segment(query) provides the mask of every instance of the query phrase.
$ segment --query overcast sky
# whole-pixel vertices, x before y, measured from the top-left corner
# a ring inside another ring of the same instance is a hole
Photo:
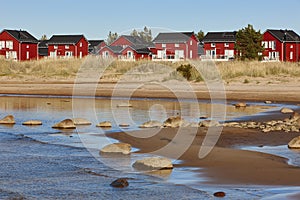
[[[263,32],[268,28],[285,29],[292,29],[300,34],[300,0],[294,0],[277,1],[271,0],[250,0],[246,1],[238,0],[217,0],[213,1],[209,0],[204,1],[200,0],[109,0],[16,0],[6,1],[1,1],[1,8],[0,29],[23,29],[28,31],[38,38],[45,34],[49,37],[54,34],[83,34],[89,39],[105,39],[109,31],[117,32],[123,34],[129,33],[134,28],[138,29],[144,27],[145,25],[151,28],[155,34],[161,31],[193,31],[197,32],[202,29],[204,32],[213,31],[231,31],[240,29],[250,24],[254,25],[254,28],[259,29]]]

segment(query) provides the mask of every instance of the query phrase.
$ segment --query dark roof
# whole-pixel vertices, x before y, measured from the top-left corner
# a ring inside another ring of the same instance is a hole
[[[208,32],[203,39],[204,44],[205,43],[210,42],[235,42],[236,40],[236,36],[237,32],[235,31],[231,32]]]
[[[96,47],[102,43],[103,42],[105,41],[103,40],[88,40],[88,41],[90,45],[88,46],[92,47]]]
[[[38,54],[41,56],[48,56],[48,40],[39,40],[38,47]]]
[[[105,46],[114,52],[115,54],[119,54],[123,49],[123,47],[121,46]]]
[[[147,54],[151,53],[151,52],[148,47],[146,47],[141,45],[137,45],[135,46],[129,46],[129,47],[138,53],[143,54]],[[125,47],[122,51],[126,49],[128,47]]]
[[[284,41],[288,41],[292,42],[293,40],[293,42],[298,41],[300,40],[300,36],[292,30],[273,30],[269,29],[265,32],[268,32],[274,36],[276,38],[282,42]]]
[[[153,40],[153,43],[180,43],[187,42],[194,34],[194,32],[172,32],[170,33],[159,33],[157,37]]]
[[[38,43],[38,40],[33,36],[31,34],[24,30],[10,30],[4,29],[6,30],[2,30],[8,32],[10,35],[20,42],[34,43]]]
[[[53,35],[49,40],[48,44],[77,44],[84,35]]]

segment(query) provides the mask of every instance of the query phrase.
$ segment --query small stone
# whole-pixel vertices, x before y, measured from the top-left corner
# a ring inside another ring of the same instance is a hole
[[[119,123],[119,127],[125,127],[123,128],[128,127],[131,125],[124,123],[120,124]]]
[[[162,127],[162,123],[158,121],[149,121],[144,123],[140,126],[138,127],[142,128],[157,128]]]
[[[272,101],[266,100],[268,101],[263,102],[266,104],[272,104]]]
[[[42,122],[38,120],[28,120],[30,121],[23,122],[22,125],[34,126],[41,125],[42,125]]]
[[[286,114],[290,114],[295,112],[291,109],[289,108],[288,108],[282,108],[281,111],[281,113]]]
[[[215,197],[219,197],[219,198],[227,196],[226,195],[226,193],[224,192],[215,192],[214,195]]]
[[[54,125],[52,128],[63,129],[75,129],[76,127],[73,121],[74,120],[68,119],[66,119]]]
[[[163,124],[164,127],[168,127],[175,128],[181,127],[184,123],[183,119],[179,116],[171,116],[173,117],[169,117]]]
[[[288,147],[292,149],[300,149],[300,136],[297,137],[293,139],[288,143]]]
[[[212,120],[207,120],[203,121],[199,123],[199,127],[204,127],[208,128],[211,127],[215,127],[220,126],[220,123],[218,121]]]
[[[118,104],[117,107],[133,107],[132,104],[128,103],[120,103],[122,104]]]
[[[234,104],[235,107],[238,108],[243,108],[247,107],[247,104],[242,102]]]
[[[6,116],[0,120],[0,124],[15,124],[15,121],[14,116],[10,115]]]
[[[112,123],[108,121],[103,121],[105,122],[101,122],[95,126],[98,126],[96,127],[107,128],[111,128],[112,127]]]
[[[120,188],[124,188],[129,186],[129,184],[127,180],[128,179],[122,178],[120,178],[114,181],[110,184],[111,187]]]
[[[129,155],[131,152],[131,145],[126,143],[113,143],[115,144],[110,144],[104,147],[100,150],[100,154],[110,154],[108,153],[118,154]]]

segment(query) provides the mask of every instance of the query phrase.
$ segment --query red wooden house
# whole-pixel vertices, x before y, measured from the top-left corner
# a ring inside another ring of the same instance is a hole
[[[48,56],[51,58],[69,58],[73,57],[78,58],[83,58],[83,57],[88,55],[88,51],[89,45],[88,40],[83,36],[85,35],[54,35],[49,39],[48,44]]]
[[[123,60],[133,60],[146,59],[150,59],[151,57],[151,51],[148,49],[154,46],[152,43],[149,43],[143,40],[141,37],[137,36],[122,35],[113,42],[108,46],[103,47],[99,52],[100,55],[104,57],[114,57]]]
[[[236,38],[236,31],[232,31],[234,32],[208,32],[205,36],[203,40],[204,45],[205,57],[211,59],[215,59],[226,60],[234,58],[236,54],[235,48]]]
[[[264,32],[263,36],[263,40],[262,44],[265,49],[264,53],[263,51],[264,60],[284,61],[293,62],[298,62],[300,58],[300,36],[292,30],[271,30],[269,29]]]
[[[157,37],[153,40],[154,45],[155,43],[155,48],[151,49],[153,56],[152,54],[152,59],[155,60],[171,60],[192,59],[197,59],[199,58],[198,53],[198,44],[199,42],[196,36],[195,36],[194,32],[174,32],[170,33],[159,33]]]
[[[4,56],[7,59],[11,59],[21,61],[32,60],[36,60],[38,57],[38,41],[36,38],[26,31],[22,30],[3,30],[0,34],[0,56]]]

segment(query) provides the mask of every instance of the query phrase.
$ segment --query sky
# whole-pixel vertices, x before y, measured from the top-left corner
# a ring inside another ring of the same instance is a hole
[[[267,29],[291,29],[300,34],[300,11],[300,0],[286,0],[282,1],[266,0],[249,0],[247,1],[237,0],[153,0],[149,1],[145,0],[105,0],[26,0],[10,0],[8,1],[1,1],[0,24],[0,29],[18,29],[27,30],[38,39],[45,33],[49,39],[53,34],[83,34],[89,39],[106,39],[109,31],[116,32],[120,34],[129,34],[132,29],[141,29],[145,26],[151,28],[154,37],[158,32],[181,31],[193,31],[197,32],[201,30],[205,32],[214,31],[231,31],[238,30],[252,24],[254,28],[263,32]]]

